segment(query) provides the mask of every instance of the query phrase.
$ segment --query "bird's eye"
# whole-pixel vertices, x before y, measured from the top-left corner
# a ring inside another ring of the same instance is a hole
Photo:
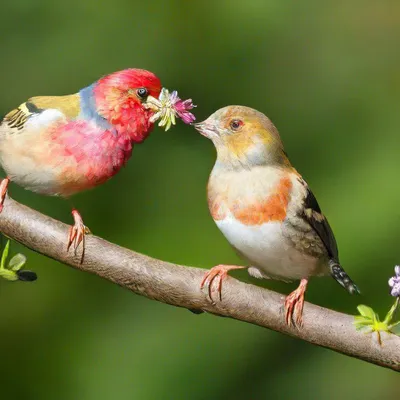
[[[230,127],[233,131],[237,131],[244,125],[243,121],[238,119],[235,119],[230,122]]]
[[[137,89],[137,94],[140,98],[144,99],[148,94],[148,90],[145,88],[141,88]]]

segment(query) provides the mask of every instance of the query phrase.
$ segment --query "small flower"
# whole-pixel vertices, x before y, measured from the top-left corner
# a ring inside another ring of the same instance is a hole
[[[177,115],[181,118],[184,123],[189,124],[195,121],[196,119],[194,115],[187,110],[192,110],[195,106],[192,101],[192,99],[182,100],[178,97],[177,91],[173,91],[171,95],[171,101],[176,111]]]
[[[158,126],[165,127],[166,132],[171,126],[176,124],[176,116],[182,119],[183,123],[189,124],[195,121],[195,116],[188,111],[195,107],[191,99],[185,100],[181,100],[178,95],[177,91],[174,91],[170,94],[166,88],[163,88],[158,99],[151,96],[148,97],[145,106],[155,112],[153,116],[149,120],[153,123],[160,119]]]
[[[400,297],[400,266],[398,265],[396,266],[395,267],[395,276],[391,277],[388,282],[389,286],[391,289],[391,295],[394,297]]]

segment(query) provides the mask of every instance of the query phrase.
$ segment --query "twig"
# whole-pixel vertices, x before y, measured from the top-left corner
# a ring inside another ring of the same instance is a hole
[[[83,271],[90,272],[115,283],[136,293],[161,302],[194,310],[203,310],[213,314],[229,317],[271,329],[347,355],[400,372],[400,336],[386,334],[382,336],[384,345],[379,345],[375,337],[355,330],[352,316],[340,313],[308,303],[304,307],[304,325],[302,329],[290,328],[285,324],[283,314],[283,296],[275,292],[241,282],[231,277],[226,280],[223,289],[223,300],[213,305],[199,289],[204,270],[170,263],[148,257],[113,244],[93,235],[87,235],[85,257],[81,265],[81,256],[66,252],[66,240],[68,232],[68,226],[7,198],[0,219],[0,231],[35,251]]]

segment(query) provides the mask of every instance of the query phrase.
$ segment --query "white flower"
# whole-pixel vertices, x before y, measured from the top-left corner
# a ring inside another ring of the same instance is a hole
[[[391,277],[388,282],[391,289],[391,295],[395,297],[400,297],[400,266],[395,266],[395,276]]]

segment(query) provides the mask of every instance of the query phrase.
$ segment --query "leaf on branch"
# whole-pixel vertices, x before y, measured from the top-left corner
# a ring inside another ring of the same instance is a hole
[[[18,281],[16,280],[25,281],[33,281],[37,279],[36,273],[32,271],[24,270],[21,268],[26,264],[27,258],[23,254],[19,253],[12,257],[7,266],[6,265],[9,253],[10,245],[10,240],[7,240],[7,242],[2,253],[0,263],[0,276],[6,280],[11,281]]]

